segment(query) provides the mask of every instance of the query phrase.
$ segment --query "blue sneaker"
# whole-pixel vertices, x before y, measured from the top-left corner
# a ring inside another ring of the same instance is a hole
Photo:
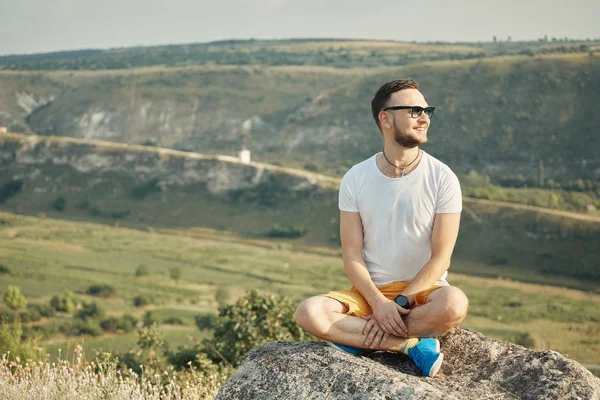
[[[408,350],[408,356],[415,364],[423,374],[425,376],[434,377],[440,369],[443,359],[443,355],[440,351],[440,345],[438,339],[427,338],[425,339],[421,339],[417,345]]]
[[[366,351],[365,349],[349,346],[336,343],[328,341],[325,341],[328,345],[334,348],[345,352],[354,355],[359,355]]]

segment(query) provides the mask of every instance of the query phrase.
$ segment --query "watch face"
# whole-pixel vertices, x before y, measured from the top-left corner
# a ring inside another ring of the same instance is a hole
[[[400,295],[395,298],[395,302],[400,306],[407,309],[409,308],[409,302],[408,300],[405,296],[401,295]]]

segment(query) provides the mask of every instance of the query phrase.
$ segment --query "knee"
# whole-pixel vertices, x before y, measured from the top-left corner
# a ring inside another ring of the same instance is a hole
[[[311,297],[311,298],[304,300],[297,308],[295,312],[295,318],[297,325],[306,331],[314,335],[319,336],[322,334],[318,318],[321,313],[321,309],[320,302],[318,297]]]
[[[455,287],[449,287],[446,294],[445,314],[448,318],[448,322],[453,326],[459,323],[463,320],[467,313],[468,307],[468,299],[462,290]]]

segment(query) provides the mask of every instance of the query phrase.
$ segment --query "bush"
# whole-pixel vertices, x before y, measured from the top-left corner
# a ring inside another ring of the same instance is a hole
[[[252,290],[246,296],[242,297],[233,305],[224,306],[220,308],[214,331],[213,339],[207,341],[207,352],[213,360],[218,361],[223,357],[232,365],[237,366],[247,352],[269,341],[279,340],[284,341],[295,341],[304,340],[305,332],[296,325],[294,317],[295,307],[285,297],[263,296]]]
[[[66,206],[66,199],[62,196],[58,196],[60,197],[56,198],[53,204],[53,205],[56,210],[61,212],[64,211],[64,210]]]
[[[216,325],[216,323],[217,315],[213,314],[205,314],[201,315],[196,315],[195,318],[195,322],[197,327],[201,330],[206,330],[213,329]]]
[[[135,186],[132,193],[134,198],[138,200],[142,200],[152,193],[159,192],[162,190],[158,184],[159,182],[157,178],[153,178],[153,179]]]
[[[40,345],[37,339],[23,334],[22,326],[20,320],[17,319],[13,325],[9,326],[4,324],[0,325],[0,348],[9,360],[14,361],[18,359],[24,362],[25,360],[30,359],[35,361],[39,360],[42,352],[38,350]]]
[[[156,325],[161,322],[160,321],[157,315],[152,311],[147,311],[144,315],[143,319],[143,323],[145,327],[149,327],[155,325]]]
[[[11,197],[15,196],[17,194],[22,190],[23,182],[22,180],[14,180],[0,186],[0,203],[3,203]]]
[[[33,307],[40,315],[42,317],[50,318],[55,316],[56,314],[55,309],[49,304],[35,304]]]
[[[151,303],[152,302],[150,297],[143,295],[138,296],[134,297],[133,302],[134,306],[137,307],[141,307]]]
[[[87,294],[99,297],[107,298],[115,294],[116,292],[115,288],[113,286],[106,284],[94,284],[96,285],[91,285],[87,290],[86,292]]]
[[[114,211],[110,213],[111,217],[115,219],[121,219],[126,217],[130,214],[130,210],[124,210],[122,211]]]
[[[17,310],[23,308],[27,306],[27,302],[26,298],[22,295],[19,287],[9,285],[7,291],[4,295],[3,299],[6,305],[13,310]]]
[[[135,276],[137,277],[146,276],[150,275],[148,266],[143,265],[141,265],[137,267],[135,271]]]
[[[300,227],[293,226],[289,227],[283,227],[277,224],[275,224],[265,235],[269,237],[288,238],[298,238],[303,236],[307,234],[307,229]]]
[[[126,333],[127,333],[133,330],[137,323],[137,319],[131,315],[129,314],[124,314],[119,320],[118,318],[117,328],[122,330]]]
[[[181,277],[182,271],[181,267],[176,267],[178,266],[169,268],[169,276],[174,280],[179,280]]]
[[[8,266],[1,264],[0,265],[0,274],[12,275],[14,273],[12,269]]]
[[[31,307],[30,306],[27,310],[23,310],[19,311],[19,316],[21,321],[25,323],[37,321],[41,320],[41,316],[39,312],[35,309]]]
[[[185,325],[185,323],[181,318],[173,316],[167,318],[163,321],[165,324],[176,325]]]
[[[56,311],[61,312],[72,313],[75,308],[75,304],[73,298],[73,293],[67,289],[62,295],[56,295],[51,298],[50,302],[50,306]]]
[[[103,309],[98,306],[96,302],[91,302],[83,301],[81,308],[75,315],[75,317],[84,321],[94,319],[100,319],[104,317],[105,313]]]
[[[102,320],[100,323],[101,328],[106,332],[115,332],[118,328],[118,319],[115,317],[109,317],[109,318]]]
[[[102,336],[104,332],[100,324],[96,319],[89,318],[84,320],[78,319],[74,319],[70,325],[64,325],[61,330],[64,335],[68,336],[78,336],[83,335],[98,336]]]

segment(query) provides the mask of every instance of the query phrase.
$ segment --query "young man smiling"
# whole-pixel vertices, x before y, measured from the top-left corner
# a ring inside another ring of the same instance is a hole
[[[434,376],[440,368],[443,358],[436,336],[446,332],[462,320],[467,313],[468,301],[462,290],[449,285],[446,278],[458,232],[462,200],[458,179],[448,166],[418,148],[427,141],[427,135],[434,109],[428,105],[416,82],[410,78],[385,83],[376,93],[371,103],[373,116],[384,140],[383,151],[352,167],[343,178],[339,192],[340,230],[344,268],[353,285],[350,291],[336,291],[310,298],[301,303],[296,312],[297,324],[310,333],[327,341],[334,347],[357,355],[366,349],[403,352],[409,356],[425,376]]]

